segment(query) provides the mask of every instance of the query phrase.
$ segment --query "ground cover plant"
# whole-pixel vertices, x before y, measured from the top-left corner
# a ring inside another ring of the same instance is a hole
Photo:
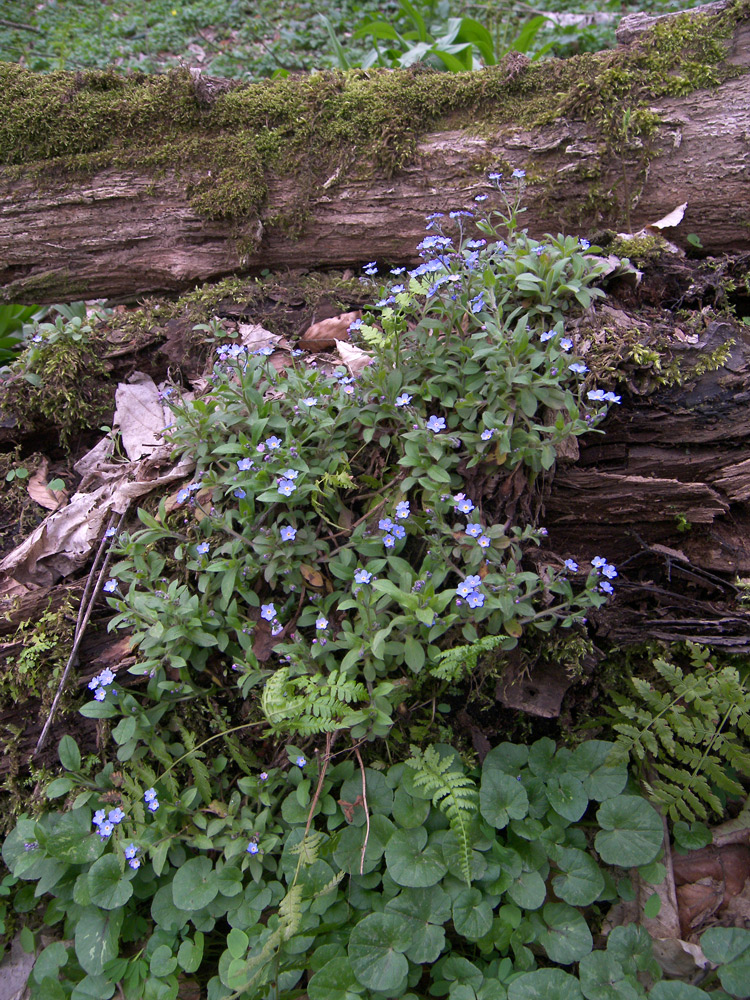
[[[70,735],[58,745],[63,773],[46,784],[47,810],[21,818],[2,847],[11,874],[4,886],[30,948],[41,925],[57,935],[36,960],[31,989],[39,998],[174,998],[187,978],[209,998],[352,998],[449,996],[460,1000],[639,997],[676,1000],[745,995],[749,932],[716,927],[702,937],[719,969],[703,988],[663,980],[648,933],[632,923],[594,941],[610,903],[633,892],[627,868],[659,884],[665,827],[611,741],[502,743],[468,764],[445,742],[412,743],[408,719],[461,693],[479,657],[510,651],[526,636],[575,629],[616,589],[618,572],[603,553],[584,566],[571,554],[540,556],[544,530],[527,507],[505,506],[497,484],[515,475],[533,494],[568,438],[594,433],[619,394],[596,383],[566,330],[566,320],[601,294],[595,282],[603,267],[587,240],[561,236],[532,240],[519,225],[524,178],[519,169],[508,179],[495,172],[474,205],[428,217],[420,264],[408,272],[372,261],[363,269],[375,302],[351,330],[361,348],[349,365],[306,364],[301,350],[283,372],[270,363],[273,348],[219,343],[206,393],[185,403],[174,386],[172,442],[197,463],[192,480],[152,511],[139,510],[141,529],[108,533],[116,560],[104,590],[115,614],[111,626],[133,629],[139,658],[126,677],[106,669],[92,680],[83,715],[101,720],[107,759],[84,758]]]

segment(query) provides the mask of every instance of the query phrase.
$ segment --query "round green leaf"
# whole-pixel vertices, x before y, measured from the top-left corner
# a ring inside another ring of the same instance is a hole
[[[499,770],[483,768],[480,792],[480,811],[485,820],[497,829],[503,829],[511,819],[522,819],[527,815],[529,803],[526,791],[520,781],[516,778]]]
[[[492,749],[486,756],[483,763],[483,773],[500,770],[516,778],[523,767],[527,764],[529,755],[528,747],[524,745],[505,742]]]
[[[467,939],[475,941],[487,934],[492,927],[493,919],[492,909],[487,902],[483,900],[483,894],[477,889],[465,888],[454,898],[452,910],[454,927],[457,932]]]
[[[172,884],[172,895],[175,906],[179,909],[187,911],[199,910],[211,903],[218,893],[219,889],[211,860],[206,857],[194,857],[185,862],[176,872]]]
[[[68,952],[64,942],[56,941],[46,947],[37,958],[33,968],[33,980],[40,984],[45,977],[58,979],[58,970],[68,962]]]
[[[636,985],[636,980],[627,976],[622,966],[610,952],[594,951],[581,959],[579,966],[580,985],[586,1000],[641,1000],[643,993]]]
[[[710,1000],[711,995],[699,988],[689,984],[679,981],[674,980],[670,981],[661,981],[655,984],[649,994],[649,1000]]]
[[[179,948],[177,958],[179,964],[183,971],[189,974],[196,972],[202,962],[204,946],[204,935],[200,932],[196,932],[194,936],[193,940],[187,939],[183,940]]]
[[[632,795],[620,795],[604,801],[597,811],[597,820],[601,828],[595,839],[595,847],[602,860],[607,864],[623,867],[632,867],[647,864],[657,856],[663,844],[664,830],[661,816],[645,799]]]
[[[404,889],[386,905],[386,912],[397,913],[409,922],[410,945],[406,953],[407,957],[416,964],[432,963],[436,961],[443,950],[445,939],[444,925],[450,918],[451,912],[450,899],[442,888],[435,886],[430,888]]]
[[[97,834],[93,833],[88,821],[86,810],[78,810],[62,815],[47,838],[45,845],[46,852],[54,858],[74,865],[91,863],[101,856],[106,847],[106,843]]]
[[[115,993],[116,985],[105,976],[101,975],[86,975],[74,988],[70,1000],[109,1000]]]
[[[393,808],[393,792],[384,774],[370,768],[365,768],[365,773],[367,800],[370,815],[390,816]],[[342,784],[338,799],[347,803],[352,807],[352,818],[351,823],[355,826],[363,826],[366,822],[366,816],[362,801],[362,774],[358,772]]]
[[[166,977],[177,969],[178,959],[174,956],[172,948],[165,944],[156,947],[150,959],[149,972],[156,977]]]
[[[404,983],[410,966],[404,955],[410,944],[409,933],[409,923],[396,913],[374,913],[367,916],[354,927],[349,938],[348,954],[352,969],[358,981],[367,988],[380,991],[394,991]]]
[[[543,903],[546,897],[546,890],[545,883],[538,871],[532,871],[521,873],[511,884],[507,890],[507,895],[520,907],[531,910],[538,909]]]
[[[104,912],[95,906],[85,907],[78,919],[75,930],[75,951],[77,959],[84,971],[93,976],[102,975],[104,964],[117,956],[119,935],[123,917],[123,910]]]
[[[565,903],[549,903],[544,906],[543,915],[547,928],[540,936],[539,940],[552,961],[561,964],[570,964],[581,959],[592,951],[593,943],[592,935],[582,913]]]
[[[386,816],[372,816],[369,837],[365,827],[349,826],[342,831],[333,855],[336,866],[351,875],[359,875],[362,862],[362,848],[367,837],[367,843],[362,874],[368,874],[377,866],[395,829],[394,825]]]
[[[553,878],[552,885],[556,895],[565,902],[575,906],[588,906],[600,896],[605,886],[604,876],[595,861],[587,852],[574,848],[562,848],[555,856],[555,862],[563,873]]]
[[[579,745],[573,753],[566,770],[582,781],[586,792],[590,799],[601,801],[611,798],[621,793],[627,783],[628,773],[626,763],[613,764],[609,763],[614,747],[614,743],[598,740],[590,740]]]
[[[569,773],[565,773],[558,778],[551,781],[547,784],[545,790],[548,801],[556,813],[570,822],[577,822],[583,815],[586,810],[589,800],[581,781]]]
[[[390,839],[385,851],[385,856],[389,874],[398,885],[415,888],[424,888],[437,884],[447,871],[447,866],[443,859],[442,853],[438,847],[429,845],[427,831],[423,828],[397,830]]]
[[[363,988],[357,980],[347,957],[337,957],[329,961],[318,971],[312,976],[307,985],[307,994],[310,1000],[358,1000]]]
[[[706,957],[719,966],[718,973],[721,984],[727,992],[739,998],[750,997],[750,931],[743,928],[731,928],[715,927],[705,931],[700,940],[700,944]]]
[[[512,982],[508,988],[508,1000],[583,1000],[578,980],[572,976],[557,969],[544,969],[524,974]]]
[[[128,868],[128,876],[123,871],[119,860],[115,855],[107,854],[99,859],[93,864],[88,873],[87,883],[90,897],[92,903],[106,910],[120,909],[129,900],[133,893],[133,887],[129,877],[132,873]]]
[[[428,800],[415,798],[407,792],[405,788],[399,786],[395,792],[392,815],[395,822],[402,828],[415,828],[423,825],[430,811],[430,804]]]
[[[158,927],[167,932],[174,933],[179,931],[187,924],[189,917],[187,913],[177,908],[174,904],[172,894],[172,884],[168,883],[157,890],[152,900],[151,907],[151,915]]]
[[[699,849],[706,846],[711,843],[712,839],[711,833],[708,827],[704,824],[696,822],[689,825],[683,821],[679,821],[673,824],[673,833],[676,846],[679,850],[684,851]]]

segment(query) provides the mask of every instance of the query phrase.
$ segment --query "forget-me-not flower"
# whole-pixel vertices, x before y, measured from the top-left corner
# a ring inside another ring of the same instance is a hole
[[[296,487],[294,482],[283,477],[278,483],[278,492],[283,496],[288,497],[295,491]]]
[[[105,592],[110,593],[116,591],[118,585],[118,581],[114,578],[106,581],[102,588]]]
[[[397,503],[395,510],[395,515],[397,519],[407,519],[410,515],[410,505],[409,501],[405,500]]]
[[[446,428],[445,418],[432,415],[427,422],[426,427],[434,433],[438,433]]]
[[[282,541],[289,541],[294,540],[296,534],[296,530],[293,526],[285,525],[280,530],[280,536]]]
[[[407,405],[411,402],[412,396],[405,392],[396,398],[395,403],[396,407],[402,407]]]
[[[481,535],[483,530],[481,525],[477,523],[469,523],[465,529],[465,534],[473,538],[477,538]]]
[[[354,579],[355,583],[360,584],[369,584],[372,578],[372,573],[363,568],[361,568],[356,571],[354,575]]]
[[[276,612],[275,605],[272,603],[261,605],[261,610],[260,614],[263,619],[270,622],[276,617]]]

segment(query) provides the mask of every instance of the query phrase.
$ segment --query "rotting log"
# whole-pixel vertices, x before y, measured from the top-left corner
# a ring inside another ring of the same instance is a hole
[[[0,68],[0,283],[5,301],[49,302],[99,296],[133,299],[149,291],[177,291],[227,274],[281,268],[338,267],[376,258],[398,264],[412,259],[428,212],[466,207],[485,187],[487,169],[527,171],[525,223],[532,233],[555,231],[636,230],[688,202],[679,234],[697,233],[708,252],[749,250],[750,10],[746,0],[729,0],[621,32],[631,43],[615,51],[532,64],[518,53],[481,72],[454,75],[423,70],[335,73],[257,84],[209,80],[187,71],[163,77],[119,76],[113,72],[33,74],[9,64]]]

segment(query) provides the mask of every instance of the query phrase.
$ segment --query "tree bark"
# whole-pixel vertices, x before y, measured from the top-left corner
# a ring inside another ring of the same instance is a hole
[[[622,33],[632,44],[616,51],[533,64],[517,54],[498,67],[457,75],[411,71],[337,74],[259,85],[241,85],[183,75],[153,82],[98,73],[37,76],[14,69],[0,95],[0,145],[0,287],[6,301],[48,302],[98,296],[134,298],[147,292],[176,291],[235,272],[356,265],[374,258],[394,263],[412,261],[429,212],[468,207],[486,188],[486,171],[498,165],[507,178],[516,167],[527,172],[525,223],[533,234],[551,231],[637,230],[688,202],[676,240],[696,232],[709,252],[750,249],[749,187],[750,81],[750,15],[740,2],[719,4]],[[233,180],[243,188],[234,202]],[[169,87],[174,103],[162,100]]]

